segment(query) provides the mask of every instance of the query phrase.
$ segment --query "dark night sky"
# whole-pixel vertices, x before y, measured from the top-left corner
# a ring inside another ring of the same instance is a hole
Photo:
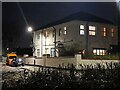
[[[55,21],[63,18],[71,14],[76,13],[80,11],[82,11],[90,13],[95,15],[109,20],[115,22],[117,17],[115,16],[117,15],[116,10],[116,3],[111,2],[95,2],[74,2],[76,3],[70,2],[62,2],[64,3],[56,2],[36,2],[20,2],[19,5],[18,4],[18,2],[3,2],[2,5],[2,18],[3,30],[2,28],[3,36],[3,41],[7,40],[10,42],[15,42],[13,46],[12,44],[13,48],[14,46],[27,47],[30,45],[31,38],[31,34],[27,32],[27,24],[26,24],[19,7],[18,7],[20,4],[20,6],[22,9],[26,19],[29,25],[33,27],[33,29],[35,29],[39,28],[44,25]]]

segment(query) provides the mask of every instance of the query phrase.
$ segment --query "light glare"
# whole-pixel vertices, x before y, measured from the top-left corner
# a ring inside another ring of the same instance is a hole
[[[32,32],[32,27],[28,27],[28,32]]]

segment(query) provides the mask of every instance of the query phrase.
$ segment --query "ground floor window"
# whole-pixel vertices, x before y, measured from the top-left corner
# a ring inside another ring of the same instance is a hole
[[[51,48],[51,57],[54,57],[55,55],[55,48]]]
[[[40,49],[37,49],[37,57],[40,57]]]
[[[105,55],[106,53],[106,49],[96,48],[94,49],[93,50],[93,54],[96,55]]]

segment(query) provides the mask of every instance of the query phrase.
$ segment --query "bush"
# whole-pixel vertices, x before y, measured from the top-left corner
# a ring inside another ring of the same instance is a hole
[[[2,90],[25,90],[34,89],[39,90],[37,89],[44,90],[48,89],[50,90],[67,89],[84,90],[84,89],[91,90],[106,90],[110,89],[114,90],[119,90],[120,88],[120,81],[119,83],[120,77],[120,63],[106,63],[106,66],[108,67],[105,68],[99,64],[96,64],[96,67],[92,68],[94,67],[90,65],[87,65],[87,67],[84,65],[81,70],[76,70],[73,66],[73,68],[60,69],[46,68],[41,68],[36,72],[31,72],[24,70],[23,75],[22,75],[18,78],[16,78],[12,76],[16,76],[18,77],[19,74],[15,72],[9,73],[11,72],[3,73],[3,85]],[[13,78],[10,78],[11,77]]]
[[[106,55],[101,55],[103,56],[99,55],[87,54],[82,56],[84,57],[82,58],[87,59],[94,59],[107,60],[119,60],[120,58],[120,54],[116,54]]]

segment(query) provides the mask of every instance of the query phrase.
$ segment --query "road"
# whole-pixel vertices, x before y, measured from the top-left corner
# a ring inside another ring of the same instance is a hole
[[[37,71],[38,69],[38,67],[30,66],[25,65],[23,66],[12,67],[5,64],[2,64],[2,73],[7,72],[14,72],[18,71],[22,68],[28,69],[33,71]]]
[[[21,66],[13,67],[6,65],[6,58],[4,56],[1,63],[0,61],[0,69],[2,70],[0,70],[2,73],[7,72],[14,72],[20,70],[20,68],[23,68],[28,69],[33,71],[37,71],[38,69],[38,67],[30,66],[26,66],[28,65]]]

